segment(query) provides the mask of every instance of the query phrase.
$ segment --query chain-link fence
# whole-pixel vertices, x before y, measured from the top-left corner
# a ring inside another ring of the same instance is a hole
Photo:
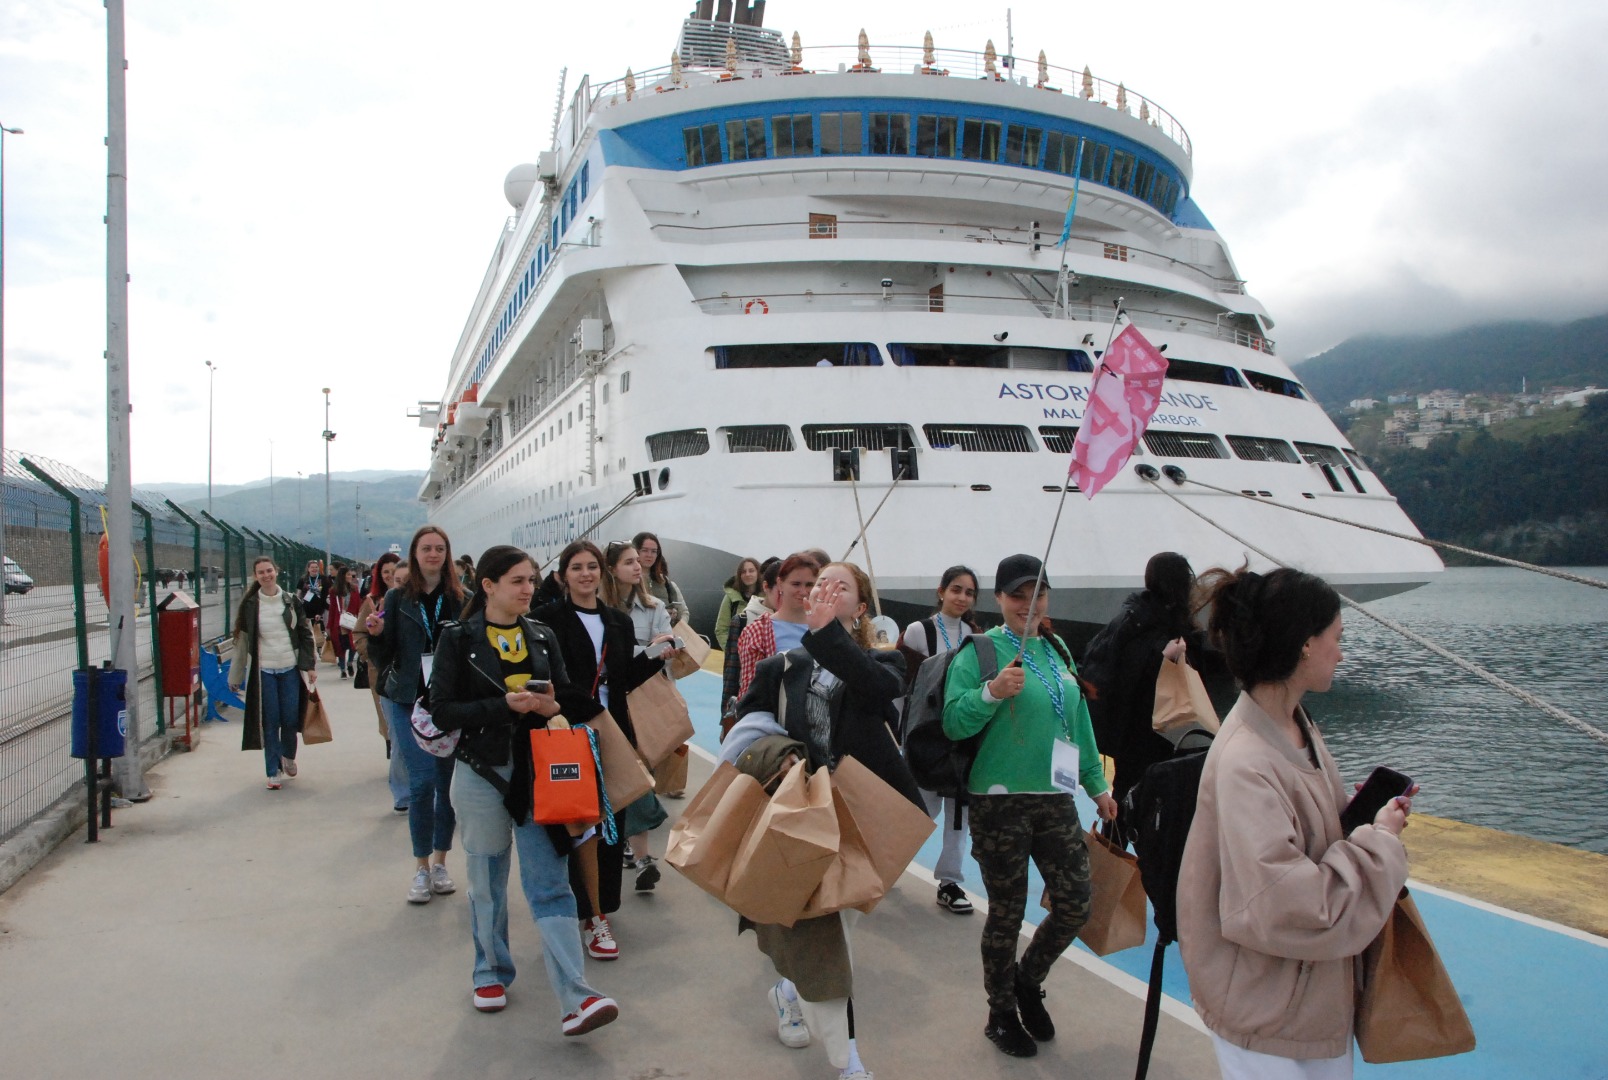
[[[43,812],[83,779],[83,765],[70,756],[73,671],[107,661],[111,646],[103,570],[113,553],[104,552],[106,485],[54,460],[9,450],[0,455],[0,520],[3,524],[5,593],[0,611],[0,843]],[[152,609],[174,590],[183,590],[201,605],[200,628],[203,643],[224,636],[249,577],[250,560],[261,554],[273,556],[285,582],[294,584],[306,563],[324,553],[266,531],[240,526],[180,507],[155,492],[134,491],[133,550],[119,556],[134,559],[136,584],[136,639],[139,729],[151,738],[166,739],[166,711],[159,706],[160,652]],[[182,710],[180,696],[170,703]]]

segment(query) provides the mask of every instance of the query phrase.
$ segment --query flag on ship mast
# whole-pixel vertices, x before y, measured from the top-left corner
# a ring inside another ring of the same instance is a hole
[[[1074,440],[1069,476],[1090,500],[1126,465],[1158,405],[1168,362],[1131,323],[1109,344],[1096,371],[1083,421]]]

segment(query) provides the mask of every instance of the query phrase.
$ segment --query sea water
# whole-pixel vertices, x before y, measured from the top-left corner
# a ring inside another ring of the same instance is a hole
[[[1608,746],[1496,688],[1353,610],[1345,611],[1344,658],[1330,692],[1305,698],[1347,781],[1363,780],[1375,765],[1387,765],[1413,776],[1422,786],[1415,810],[1608,854]],[[1373,610],[1590,724],[1608,732],[1608,591],[1513,568],[1450,568],[1425,587],[1367,605]],[[1608,568],[1570,568],[1580,576],[1608,581]]]

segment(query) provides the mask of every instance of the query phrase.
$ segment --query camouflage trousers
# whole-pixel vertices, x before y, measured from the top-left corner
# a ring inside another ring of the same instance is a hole
[[[969,804],[973,857],[978,862],[989,903],[981,944],[985,987],[991,1011],[1015,1011],[1017,970],[1023,982],[1038,987],[1087,920],[1091,895],[1089,858],[1073,797],[1061,794],[972,795]],[[1018,963],[1016,949],[1028,899],[1030,858],[1044,878],[1050,906]]]

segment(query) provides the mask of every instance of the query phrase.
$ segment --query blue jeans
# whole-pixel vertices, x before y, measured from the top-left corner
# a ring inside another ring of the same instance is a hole
[[[297,748],[297,735],[300,725],[299,711],[301,674],[296,668],[279,671],[261,671],[259,703],[266,773],[269,778],[277,777],[281,771],[281,758],[295,759]]]
[[[418,745],[411,727],[412,706],[400,704],[387,698],[381,698],[391,732],[393,755],[400,754],[407,771],[409,786],[409,823],[412,851],[415,858],[425,858],[435,851],[450,851],[456,819],[450,799],[450,786],[454,771],[454,758],[436,758]]]
[[[586,982],[575,897],[570,888],[566,861],[557,854],[545,827],[529,823],[515,827],[499,792],[488,782],[466,766],[455,771],[450,793],[461,825],[475,956],[472,980],[475,987],[512,984],[516,969],[509,950],[507,889],[512,845],[518,852],[522,887],[540,934],[548,978],[563,1015],[576,1011],[585,999],[600,994]],[[505,780],[512,774],[511,765],[496,770]]]

